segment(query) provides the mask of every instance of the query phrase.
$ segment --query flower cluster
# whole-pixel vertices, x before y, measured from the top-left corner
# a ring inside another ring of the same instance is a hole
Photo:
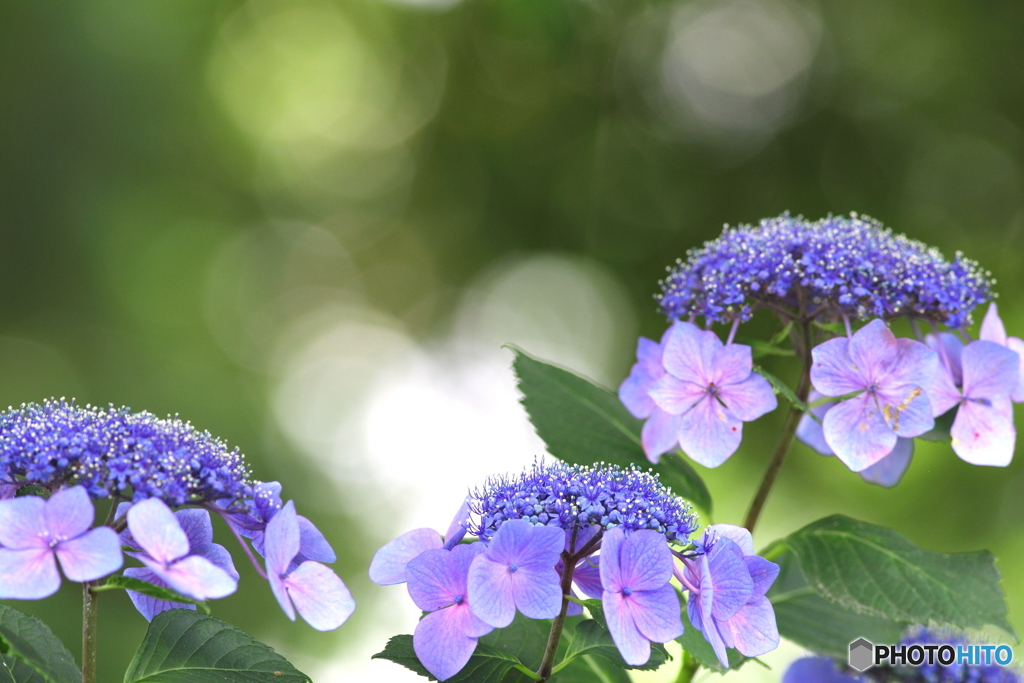
[[[293,502],[282,504],[278,482],[254,482],[241,452],[175,418],[161,419],[147,413],[132,413],[126,408],[102,410],[61,400],[23,406],[0,413],[0,599],[40,599],[53,594],[60,586],[58,563],[69,581],[95,581],[122,568],[122,544],[143,567],[125,569],[125,576],[174,591],[193,601],[220,598],[235,592],[239,577],[227,549],[213,542],[212,512],[222,516],[252,559],[245,537],[252,539],[253,548],[266,558],[266,572],[252,558],[258,572],[265,576],[286,614],[294,621],[296,609],[315,629],[328,630],[339,627],[355,608],[344,582],[322,563],[337,559],[323,535],[306,519],[295,514]],[[166,609],[195,606],[131,591],[132,602],[148,620]],[[90,529],[96,516],[93,500],[105,498],[117,504],[109,523]]]
[[[816,317],[828,321],[845,316],[861,319],[905,316],[935,321],[957,329],[970,324],[971,309],[992,299],[990,274],[958,253],[950,262],[935,249],[892,232],[873,219],[852,214],[849,218],[831,216],[814,222],[784,214],[752,226],[726,227],[719,238],[689,252],[685,261],[679,260],[662,284],[661,309],[671,320],[703,315],[708,321],[722,322],[748,319],[755,309],[763,307],[796,315]]]
[[[412,643],[418,658],[432,675],[443,682],[463,669],[477,647],[478,639],[511,623],[517,612],[531,619],[553,619],[582,614],[576,591],[601,602],[609,633],[627,665],[642,666],[650,657],[651,643],[665,643],[683,634],[680,593],[689,590],[690,621],[703,633],[727,667],[726,647],[733,647],[749,657],[764,654],[779,645],[773,610],[764,595],[778,573],[778,566],[754,555],[749,532],[729,525],[712,526],[698,545],[687,538],[699,526],[688,505],[658,483],[652,474],[602,465],[589,468],[541,461],[520,476],[496,478],[472,494],[456,516],[445,538],[432,529],[416,529],[400,536],[378,550],[370,567],[370,578],[381,586],[406,582],[411,599],[426,613],[415,629]],[[467,531],[478,538],[467,543]]]

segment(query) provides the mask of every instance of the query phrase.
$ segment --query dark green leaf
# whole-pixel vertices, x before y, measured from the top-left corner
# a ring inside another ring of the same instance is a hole
[[[642,422],[631,415],[614,393],[577,374],[532,357],[520,349],[510,346],[515,355],[513,366],[519,381],[519,388],[523,395],[522,402],[539,436],[543,439],[552,455],[568,463],[587,465],[603,462],[625,466],[633,463],[650,466],[642,450],[640,437]],[[674,492],[708,513],[712,511],[711,497],[702,479],[692,467],[676,455],[665,455],[660,464],[651,467]]]
[[[600,599],[586,599],[582,601],[590,614],[592,619],[598,623],[603,628],[607,628],[607,626],[603,610],[603,605]]]
[[[898,641],[908,624],[855,613],[817,595],[807,583],[792,552],[785,552],[775,560],[780,566],[780,573],[768,594],[773,604],[780,635],[815,652],[843,659],[847,656],[849,643],[861,637],[877,643],[893,643]]]
[[[478,643],[476,650],[464,668],[457,675],[445,680],[455,683],[500,683],[514,666],[520,663],[516,658],[482,643]],[[373,659],[383,659],[397,663],[432,681],[438,680],[425,669],[416,656],[411,635],[396,635],[389,640],[384,650],[372,656]]]
[[[786,357],[795,356],[795,350],[783,348],[772,343],[765,342],[760,340],[742,340],[742,343],[749,345],[752,350],[752,357],[756,359],[768,356],[782,356]]]
[[[634,667],[627,664],[621,656],[614,642],[610,633],[603,625],[592,619],[587,619],[576,625],[574,632],[566,653],[565,658],[570,659],[585,655],[594,655],[599,656],[624,669],[655,670],[659,668],[670,658],[663,644],[652,643],[650,660],[643,665]]]
[[[308,683],[309,679],[270,647],[256,641],[252,637],[223,621],[191,610],[173,609],[158,614],[150,624],[142,643],[125,675],[124,683]]]
[[[80,683],[81,675],[71,654],[42,621],[4,605],[0,605],[0,652],[6,665],[14,667],[5,670],[3,675],[12,676],[11,680],[21,683]]]
[[[138,592],[162,600],[179,603],[196,605],[203,613],[208,615],[211,613],[208,604],[204,601],[200,601],[181,594],[171,589],[158,586],[141,580],[128,577],[121,575],[109,577],[103,584],[93,587],[94,592],[123,589]]]
[[[759,366],[754,365],[753,371],[761,375],[768,381],[776,395],[780,395],[788,401],[795,407],[809,415],[811,418],[820,423],[820,419],[815,415],[811,411],[810,407],[795,394],[790,387],[776,377]]]
[[[0,655],[0,683],[47,683],[46,679],[22,660],[12,656]]]
[[[681,616],[684,627],[683,635],[676,639],[687,652],[705,668],[722,674],[727,670],[719,661],[712,647],[698,629],[692,625],[689,619],[686,607],[684,603]],[[735,670],[750,660],[734,649],[727,649],[727,655],[729,662],[728,670]]]
[[[950,432],[954,418],[956,414],[957,410],[950,410],[935,419],[933,428],[927,432],[916,437],[925,440],[942,443],[950,443],[952,439]]]
[[[626,670],[617,666],[608,660],[598,656],[582,655],[556,674],[551,679],[552,683],[631,683],[632,679]]]
[[[945,625],[961,628],[979,628],[992,624],[1015,636],[1015,632],[1007,618],[1007,610],[994,557],[988,551],[954,554],[942,554],[923,550],[889,529],[836,515],[813,523],[787,537],[783,542],[795,555],[806,579],[819,595],[855,613],[898,622]]]

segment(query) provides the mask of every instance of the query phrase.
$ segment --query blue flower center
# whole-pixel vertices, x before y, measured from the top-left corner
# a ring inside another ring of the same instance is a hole
[[[454,604],[458,605],[463,603],[464,599],[464,595],[456,595],[453,600]]]
[[[633,591],[631,587],[627,586],[623,587],[621,592],[623,596],[624,596],[628,597],[632,595]]]
[[[508,569],[510,573],[515,573],[518,569],[518,565],[516,564],[511,564]]]

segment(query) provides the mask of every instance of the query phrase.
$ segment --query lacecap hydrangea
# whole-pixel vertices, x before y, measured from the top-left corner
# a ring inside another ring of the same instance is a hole
[[[640,666],[649,660],[652,643],[666,643],[683,634],[681,594],[689,592],[690,621],[709,641],[726,667],[726,647],[733,647],[749,657],[764,654],[778,646],[778,634],[771,605],[763,596],[779,571],[777,565],[754,555],[749,533],[737,526],[715,525],[696,543],[689,538],[700,526],[688,503],[675,496],[652,473],[600,464],[592,467],[541,461],[522,474],[494,478],[470,493],[445,536],[431,529],[415,529],[391,541],[377,552],[369,570],[371,579],[381,585],[405,583],[415,604],[426,613],[413,632],[413,647],[422,665],[440,681],[452,677],[467,664],[482,636],[509,625],[517,612],[531,619],[552,619],[554,634],[559,620],[583,613],[577,595],[600,600],[611,637],[627,665]]]
[[[294,620],[296,609],[317,630],[338,628],[355,608],[345,583],[323,564],[337,559],[327,540],[308,520],[295,514],[293,502],[282,504],[279,483],[255,481],[239,450],[175,417],[163,418],[122,408],[82,407],[63,399],[11,408],[0,414],[0,599],[40,599],[55,593],[60,584],[59,565],[67,579],[80,582],[94,581],[117,571],[123,565],[122,544],[143,567],[125,569],[124,575],[170,589],[196,601],[223,597],[236,591],[238,576],[228,551],[213,541],[212,513],[223,517],[260,574],[267,578],[284,611]],[[196,609],[192,604],[153,599],[131,591],[132,602],[147,619],[171,607]],[[104,524],[95,526],[94,500],[111,500],[110,514]],[[250,538],[254,549],[267,558],[264,572],[244,539]]]

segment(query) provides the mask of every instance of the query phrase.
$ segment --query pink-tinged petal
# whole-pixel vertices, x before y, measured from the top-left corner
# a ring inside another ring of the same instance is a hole
[[[1004,325],[999,316],[996,302],[991,302],[981,325],[979,339],[992,342],[1006,347],[1007,339],[1007,334]]]
[[[664,536],[652,530],[646,529],[635,531],[625,538],[619,550],[620,581],[634,591],[655,590],[667,585],[672,576],[672,554]]]
[[[713,375],[712,366],[715,352],[724,345],[713,332],[701,330],[691,323],[679,322],[672,327],[664,344],[663,364],[666,370],[678,378],[706,386],[711,382]]]
[[[822,425],[805,413],[801,418],[797,428],[796,435],[797,439],[823,456],[834,456],[834,453],[825,440]],[[813,407],[811,411],[819,420],[823,420],[824,416],[835,402],[828,402]],[[808,403],[813,403],[824,397],[820,393],[812,389],[808,398]]]
[[[419,660],[430,673],[440,681],[447,680],[462,670],[476,649],[478,639],[465,635],[462,626],[463,622],[456,608],[448,608],[428,614],[418,623],[413,636],[413,646]]]
[[[675,448],[678,443],[678,434],[681,423],[681,415],[672,415],[660,409],[656,408],[644,424],[641,434],[641,443],[648,460],[657,465],[661,455]]]
[[[268,581],[274,595],[285,614],[292,621],[296,621],[296,612],[288,593],[287,589],[282,577],[279,573],[268,572]]]
[[[137,544],[159,563],[167,565],[189,553],[189,542],[176,517],[169,507],[159,499],[151,498],[135,504],[127,511],[128,528]]]
[[[43,599],[55,593],[59,588],[61,582],[53,552],[46,548],[35,548],[24,550],[11,550],[3,547],[0,551],[0,599]]]
[[[955,453],[963,460],[971,464],[1004,467],[1010,464],[1014,451],[1016,435],[1011,412],[1008,416],[1008,408],[1012,408],[1008,397],[991,402],[992,406],[986,406],[973,401],[967,401],[961,404],[951,429],[952,447]]]
[[[887,390],[900,392],[905,391],[905,387],[928,387],[941,364],[939,356],[935,351],[924,344],[915,340],[900,337],[897,341],[897,355],[885,376],[877,379],[878,384]]]
[[[858,472],[872,465],[890,452],[895,445],[897,436],[886,423],[873,397],[866,393],[860,396],[839,403],[830,409],[823,420],[823,428],[826,441],[838,457],[853,471]]]
[[[56,554],[65,575],[69,580],[80,582],[95,580],[112,573],[121,567],[123,563],[120,541],[116,532],[108,527],[98,527],[76,538],[59,543],[56,547]]]
[[[629,377],[619,386],[619,398],[629,411],[636,417],[642,419],[648,417],[654,409],[654,402],[648,394],[648,390],[665,372],[662,362],[662,346],[648,339],[641,337],[638,342],[637,351],[638,362],[632,366]]]
[[[473,613],[484,622],[496,628],[503,628],[511,623],[515,615],[516,606],[512,585],[512,575],[507,564],[491,561],[484,553],[473,560],[469,570],[467,583],[469,600]]]
[[[453,548],[449,553],[454,564],[457,581],[452,587],[456,591],[466,592],[469,569],[477,556],[483,554],[486,550],[486,545],[480,541],[467,544],[461,544]]]
[[[730,618],[745,605],[752,596],[754,585],[740,548],[728,538],[719,538],[708,555],[708,567],[713,587],[712,616],[719,621]]]
[[[601,554],[601,560],[599,564],[599,572],[603,591],[618,592],[625,586],[621,564],[621,550],[625,537],[624,531],[618,526],[607,531],[602,539]]]
[[[1015,402],[1024,402],[1024,340],[1014,337],[1010,337],[1007,341],[1007,348],[1018,354],[1018,383],[1011,395],[1011,399]]]
[[[314,561],[305,561],[284,580],[289,595],[297,611],[312,628],[319,631],[329,631],[339,628],[355,610],[355,603],[348,589],[340,578],[325,565]]]
[[[896,369],[896,365],[899,355],[899,343],[887,325],[881,319],[875,319],[856,332],[849,340],[848,354],[853,366],[857,368],[858,375],[869,383],[880,381]]]
[[[157,614],[170,609],[184,609],[197,610],[196,605],[189,603],[182,603],[162,600],[133,591],[128,590],[127,593],[133,604],[140,613],[147,621],[151,621]],[[129,578],[133,578],[165,588],[169,588],[168,584],[160,579],[157,575],[147,568],[129,568],[124,570],[123,575]]]
[[[881,408],[882,416],[893,432],[900,436],[909,438],[925,433],[934,427],[933,410],[924,386],[901,385],[897,388],[876,392],[876,399]]]
[[[574,572],[573,580],[581,591],[589,598],[600,599],[603,593],[603,587],[601,582],[600,567],[600,556],[591,556],[580,561]]]
[[[298,514],[297,519],[299,525],[300,539],[299,552],[304,558],[323,563],[332,563],[336,561],[337,557],[331,546],[324,536],[311,521]]]
[[[233,559],[229,552],[221,545],[213,543],[203,545],[195,546],[191,549],[192,554],[203,557],[210,561],[211,563],[225,571],[233,580],[238,581],[240,577],[233,563]]]
[[[459,509],[453,518],[444,536],[444,547],[449,550],[461,542],[464,537],[471,522],[470,516],[469,501],[468,497],[463,502]]]
[[[962,376],[961,357],[964,344],[955,334],[944,332],[937,336],[929,334],[924,338],[927,346],[937,353],[940,359],[940,365],[945,366],[951,376],[954,385],[962,386]]]
[[[450,552],[439,548],[425,551],[409,562],[406,572],[408,582],[407,586],[410,596],[418,607],[425,611],[434,611],[452,604],[459,593],[465,591],[465,575],[460,576],[459,570]]]
[[[369,576],[372,581],[379,585],[391,585],[406,582],[406,567],[410,561],[425,551],[442,547],[442,538],[434,529],[422,528],[410,531],[389,542],[377,551],[370,565]]]
[[[751,554],[744,557],[743,559],[753,583],[753,589],[752,596],[759,597],[764,595],[774,582],[780,572],[780,567],[775,563],[756,555]]]
[[[745,605],[738,613],[724,623],[720,622],[719,627],[728,641],[742,654],[748,657],[760,656],[776,649],[779,644],[779,636],[773,607],[767,598],[762,596]]]
[[[205,558],[198,556],[189,556],[175,563],[169,567],[163,566],[144,557],[139,558],[146,566],[176,591],[198,600],[217,599],[234,593],[237,588],[237,582],[224,571]]]
[[[955,384],[954,379],[948,367],[941,365],[933,377],[931,383],[926,389],[933,416],[937,417],[945,413],[957,405],[962,400],[962,394]]]
[[[748,379],[751,375],[753,367],[751,347],[740,344],[730,344],[718,349],[713,356],[711,371],[711,382],[716,386],[720,386],[738,384]]]
[[[551,619],[557,616],[561,609],[562,595],[559,576],[552,566],[524,565],[511,574],[511,587],[513,599],[518,610],[528,617],[534,619]]]
[[[1016,388],[1019,377],[1019,358],[1015,352],[1003,346],[987,341],[973,341],[965,347],[962,354],[963,372],[963,395],[969,399],[991,399],[1002,396],[1009,396]]]
[[[803,658],[792,663],[787,670],[781,683],[862,683],[863,679],[858,676],[846,675],[839,672],[836,667],[836,662],[830,658],[821,656]]]
[[[775,410],[778,404],[777,399],[769,382],[759,374],[753,373],[742,382],[721,386],[718,391],[718,396],[726,405],[734,416],[744,421],[752,421],[771,411]]]
[[[891,452],[873,465],[861,471],[860,475],[866,481],[881,486],[891,488],[898,484],[910,464],[914,450],[914,440],[910,438],[899,438],[895,446]]]
[[[631,604],[634,624],[644,637],[654,642],[666,643],[682,635],[683,627],[678,594],[672,585],[666,584],[660,588],[653,590],[636,591],[623,601]]]
[[[689,380],[684,380],[667,374],[656,382],[650,388],[649,393],[659,409],[673,415],[678,415],[687,411],[696,403],[704,398],[707,394],[706,385],[701,385]]]
[[[83,486],[76,486],[54,493],[46,503],[43,509],[43,515],[51,541],[61,541],[74,538],[86,532],[94,521],[95,515],[94,506]]]
[[[812,349],[812,365],[810,375],[813,386],[822,396],[840,396],[862,390],[866,387],[867,383],[861,371],[852,361],[848,353],[849,339],[839,337],[831,339]]]
[[[298,553],[301,541],[299,525],[293,501],[288,501],[266,526],[264,544],[267,574],[285,574],[292,560]]]
[[[691,459],[707,467],[717,467],[730,457],[738,448],[742,439],[742,423],[717,401],[709,397],[701,401],[682,416],[679,435],[680,446]]]
[[[38,548],[48,548],[48,534],[43,513],[45,502],[42,498],[34,496],[26,496],[17,498],[0,501],[0,546],[15,550]]]
[[[603,595],[602,602],[608,629],[616,646],[626,663],[632,666],[639,666],[645,664],[650,656],[650,641],[644,637],[634,622],[632,612],[626,603],[629,598],[625,598],[621,593],[605,591]]]
[[[494,562],[519,565],[538,564],[552,568],[558,561],[564,546],[564,532],[560,527],[535,526],[524,520],[507,520],[500,526],[487,547],[486,556]]]
[[[751,533],[746,528],[734,525],[723,523],[719,523],[708,527],[705,534],[709,538],[727,538],[737,545],[744,556],[755,554]]]
[[[209,511],[198,508],[187,508],[173,512],[180,526],[184,532],[188,540],[190,548],[212,544],[213,540],[213,527]]]

